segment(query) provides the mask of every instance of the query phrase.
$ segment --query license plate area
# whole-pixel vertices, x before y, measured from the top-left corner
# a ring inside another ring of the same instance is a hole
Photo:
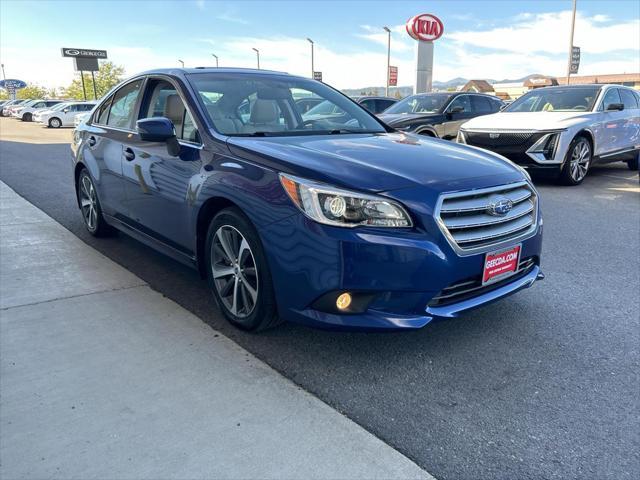
[[[505,279],[516,273],[518,268],[522,246],[519,243],[518,245],[497,251],[485,253],[482,280],[482,285],[488,285]]]

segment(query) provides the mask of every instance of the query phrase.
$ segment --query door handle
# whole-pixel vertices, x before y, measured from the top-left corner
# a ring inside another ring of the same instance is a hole
[[[133,150],[131,148],[127,147],[124,151],[124,156],[127,161],[131,161],[135,159],[135,154]]]
[[[94,136],[90,136],[88,139],[88,145],[92,147],[96,145],[96,138]]]

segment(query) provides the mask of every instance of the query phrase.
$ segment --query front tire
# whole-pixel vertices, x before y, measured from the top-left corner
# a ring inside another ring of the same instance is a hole
[[[96,237],[102,237],[107,236],[113,233],[113,228],[107,224],[103,217],[101,206],[98,198],[96,189],[93,180],[86,169],[82,169],[78,177],[77,194],[80,207],[85,227],[90,234]]]
[[[206,246],[206,264],[208,281],[215,299],[227,320],[240,329],[251,331],[265,330],[282,323],[278,316],[270,273],[262,245],[257,232],[247,217],[238,208],[228,208],[219,212],[212,220],[207,233]]]
[[[52,118],[51,118],[48,123],[48,126],[52,128],[60,128],[62,125],[62,123],[60,119],[56,117]]]
[[[578,185],[582,183],[587,174],[592,162],[592,149],[589,140],[583,136],[577,136],[572,141],[566,154],[565,161],[560,174],[560,180],[562,184],[573,186]]]

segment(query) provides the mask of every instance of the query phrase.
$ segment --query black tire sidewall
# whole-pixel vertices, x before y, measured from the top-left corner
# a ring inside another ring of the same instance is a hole
[[[593,162],[593,150],[589,141],[586,137],[579,135],[574,138],[570,144],[565,157],[565,161],[561,171],[560,178],[563,183],[567,185],[574,186],[581,184],[588,174]],[[590,155],[587,171],[584,176],[580,181],[575,181],[572,177],[570,172],[571,164],[571,157],[576,145],[581,142],[586,142],[589,149]]]
[[[219,212],[212,220],[208,228],[205,247],[205,255],[207,279],[215,300],[223,314],[228,321],[239,328],[250,331],[261,329],[263,323],[275,314],[275,299],[270,272],[262,244],[256,230],[247,217],[238,208],[228,208]],[[245,318],[236,317],[229,311],[222,301],[217,290],[213,279],[211,265],[211,248],[215,234],[219,228],[225,225],[232,226],[242,234],[249,244],[256,264],[258,277],[258,297],[255,308],[249,316]]]

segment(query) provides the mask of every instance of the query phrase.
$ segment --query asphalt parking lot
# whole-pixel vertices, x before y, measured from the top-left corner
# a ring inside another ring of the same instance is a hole
[[[95,239],[85,232],[74,198],[68,144],[72,129],[53,130],[4,118],[0,120],[0,179],[90,245],[111,258],[282,373],[394,447],[439,479],[516,478],[594,478],[633,479],[640,470],[640,398],[638,394],[640,382],[640,191],[637,172],[630,172],[623,163],[594,168],[581,187],[561,187],[547,181],[538,185],[544,214],[545,239],[542,266],[547,278],[530,289],[456,320],[434,323],[417,332],[385,334],[325,332],[289,324],[256,336],[230,328],[216,309],[205,282],[194,272],[123,235],[107,239]]]

